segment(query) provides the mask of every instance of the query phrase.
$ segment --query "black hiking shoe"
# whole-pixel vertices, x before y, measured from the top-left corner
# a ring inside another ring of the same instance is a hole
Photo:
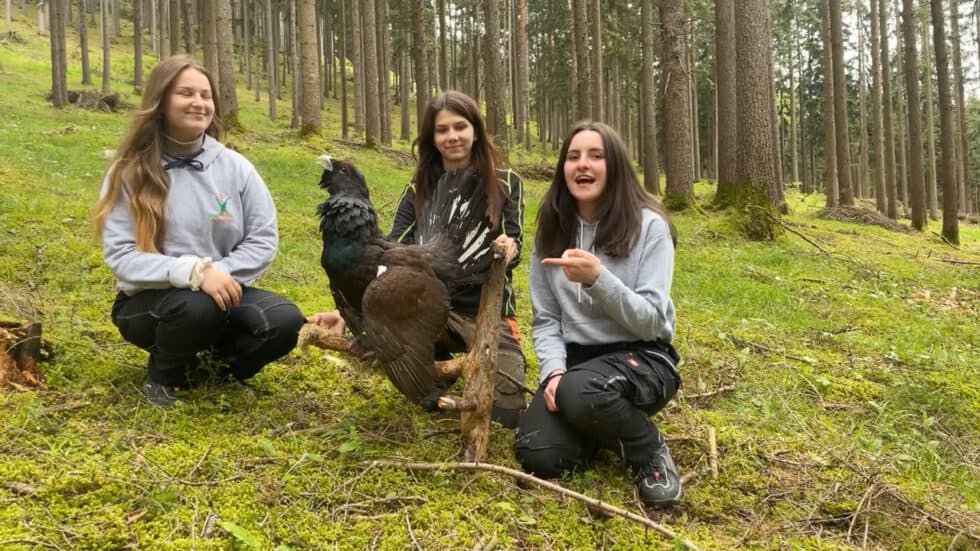
[[[678,503],[682,492],[680,477],[666,443],[661,440],[660,446],[654,451],[654,455],[650,462],[640,470],[636,478],[636,483],[641,501],[647,505],[660,508],[670,507]]]
[[[177,394],[178,388],[160,384],[147,377],[144,381],[142,387],[142,391],[144,395],[151,404],[166,409],[170,409],[174,408],[178,399]]]

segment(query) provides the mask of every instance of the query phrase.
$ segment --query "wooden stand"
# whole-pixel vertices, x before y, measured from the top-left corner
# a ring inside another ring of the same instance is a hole
[[[0,389],[13,388],[20,390],[31,388],[45,388],[44,378],[39,368],[42,347],[41,342],[42,325],[38,323],[22,324],[7,322],[0,322]]]
[[[489,279],[483,286],[479,311],[475,322],[476,330],[470,351],[464,356],[447,361],[436,362],[434,367],[437,378],[449,380],[462,375],[465,382],[463,397],[446,395],[440,398],[438,404],[441,410],[462,412],[461,427],[465,462],[480,462],[486,458],[489,436],[490,418],[495,385],[500,318],[506,269],[503,249],[494,244],[493,251],[500,256],[493,262]],[[352,344],[351,338],[330,335],[317,325],[306,324],[301,331],[299,340],[300,346],[313,345],[324,349],[336,351],[366,361],[368,353]]]

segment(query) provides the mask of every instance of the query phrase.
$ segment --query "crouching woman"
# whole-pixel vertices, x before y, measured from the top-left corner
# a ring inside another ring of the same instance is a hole
[[[582,121],[575,126],[563,144],[554,177],[540,207],[530,277],[530,288],[533,311],[532,336],[540,367],[540,385],[518,427],[516,455],[524,470],[547,479],[583,468],[602,447],[613,451],[632,469],[642,502],[663,508],[679,502],[682,484],[666,443],[649,416],[663,408],[679,388],[678,357],[670,343],[674,334],[675,310],[670,297],[674,256],[674,231],[661,204],[642,189],[628,159],[626,148],[614,130],[601,122]]]
[[[272,197],[251,162],[217,142],[219,110],[212,81],[205,68],[186,55],[163,59],[150,74],[140,106],[107,174],[95,214],[105,262],[117,280],[118,293],[110,316],[125,340],[150,352],[142,392],[154,406],[173,407],[178,397],[175,391],[194,383],[198,352],[208,350],[227,367],[226,379],[238,388],[267,364],[289,352],[296,344],[298,332],[305,320],[298,307],[278,295],[250,286],[273,261],[278,244],[277,217]]]

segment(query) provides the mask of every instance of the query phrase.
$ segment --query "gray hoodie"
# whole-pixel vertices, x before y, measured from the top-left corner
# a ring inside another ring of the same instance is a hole
[[[627,257],[613,258],[594,251],[593,242],[598,223],[589,224],[579,219],[578,248],[592,252],[599,258],[603,266],[599,277],[591,287],[568,281],[560,266],[543,265],[537,250],[533,252],[530,274],[530,291],[533,311],[532,334],[535,352],[539,361],[540,380],[544,381],[552,371],[566,368],[566,342],[587,345],[640,341],[671,341],[674,333],[675,311],[670,296],[674,256],[674,249],[667,222],[651,210],[644,209],[642,213],[642,228],[637,242]]]
[[[253,283],[274,259],[278,242],[276,211],[271,195],[252,164],[238,153],[227,148],[209,136],[204,136],[203,151],[193,159],[200,166],[175,166],[166,171],[171,183],[165,208],[165,227],[163,245],[156,254],[136,250],[134,221],[129,208],[129,195],[125,187],[105,223],[102,234],[104,260],[116,278],[119,289],[131,296],[142,290],[173,287],[190,288],[190,273],[199,258],[211,257],[214,268],[229,274],[243,286]],[[107,181],[103,183],[102,194],[106,191]]]

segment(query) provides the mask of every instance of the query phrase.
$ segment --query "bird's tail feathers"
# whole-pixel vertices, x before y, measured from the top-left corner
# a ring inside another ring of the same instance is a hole
[[[481,283],[493,258],[490,246],[499,232],[491,228],[487,214],[487,201],[486,192],[478,175],[468,168],[444,173],[438,183],[433,197],[427,201],[417,225],[418,244],[431,245],[434,253],[445,259],[454,272],[448,280],[457,285]]]

